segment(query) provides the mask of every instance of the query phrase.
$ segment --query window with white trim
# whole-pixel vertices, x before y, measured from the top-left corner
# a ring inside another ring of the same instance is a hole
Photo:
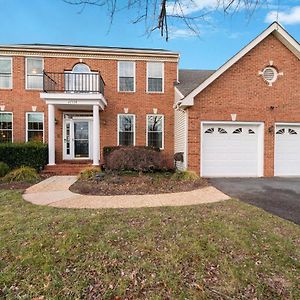
[[[43,142],[44,134],[44,114],[39,112],[29,112],[27,113],[26,114],[26,122],[27,122],[26,126],[27,130],[26,137],[26,141],[38,141]]]
[[[5,143],[12,142],[13,120],[13,118],[12,113],[6,112],[0,112],[0,143]]]
[[[43,58],[27,57],[26,60],[26,89],[42,90],[43,88],[43,67],[44,63]]]
[[[162,149],[164,148],[164,116],[162,115],[147,115],[147,146]]]
[[[11,89],[12,87],[12,58],[8,57],[0,57],[0,89]]]
[[[134,92],[135,90],[135,62],[129,61],[119,61],[118,64],[118,91],[121,92]]]
[[[164,64],[160,62],[148,62],[147,65],[147,92],[154,92],[162,93],[164,90],[163,82],[164,74]]]
[[[131,146],[135,145],[135,115],[125,114],[122,114],[118,115],[118,145],[127,146]]]

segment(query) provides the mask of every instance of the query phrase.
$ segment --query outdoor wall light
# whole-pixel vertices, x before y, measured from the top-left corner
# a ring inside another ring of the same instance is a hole
[[[237,115],[238,114],[231,114],[231,119],[232,121],[236,121]]]
[[[153,108],[153,113],[156,114],[157,114],[158,110],[157,108]]]
[[[128,112],[128,108],[124,108],[124,113],[127,114]]]
[[[269,133],[273,133],[274,129],[274,126],[273,125],[269,127],[268,130]]]
[[[37,106],[32,106],[32,111],[35,112],[36,112],[37,108]]]
[[[0,108],[1,111],[5,111],[5,105],[1,105]]]

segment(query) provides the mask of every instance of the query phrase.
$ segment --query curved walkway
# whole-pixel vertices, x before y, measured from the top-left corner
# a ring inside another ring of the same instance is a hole
[[[194,205],[206,203],[211,203],[229,199],[231,198],[215,188],[210,186],[188,192],[150,195],[128,195],[102,196],[82,195],[71,192],[68,188],[77,180],[77,176],[53,176],[27,189],[23,195],[25,200],[38,205],[46,205],[54,207],[69,208],[133,208],[148,207],[171,206],[179,206]]]

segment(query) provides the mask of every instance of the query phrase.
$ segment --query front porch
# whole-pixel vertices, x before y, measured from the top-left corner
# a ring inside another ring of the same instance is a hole
[[[66,87],[66,76],[63,88],[59,85],[53,85],[60,80],[50,79],[49,74],[44,73],[44,92],[39,95],[45,101],[48,107],[48,137],[49,157],[48,166],[55,166],[57,161],[56,153],[56,121],[55,114],[58,109],[62,112],[62,149],[62,153],[63,167],[66,169],[72,169],[73,166],[67,168],[65,165],[72,161],[81,161],[92,162],[92,165],[97,166],[100,164],[100,110],[104,110],[107,105],[103,90],[104,84],[100,84],[98,80],[99,76],[95,78],[95,74],[85,74],[84,78],[87,82],[87,84],[81,79],[73,84],[68,75],[67,80],[68,84]],[[91,75],[92,79],[87,79]],[[94,82],[98,82],[96,86]],[[90,88],[87,91],[87,86]],[[80,165],[76,168],[79,169]]]

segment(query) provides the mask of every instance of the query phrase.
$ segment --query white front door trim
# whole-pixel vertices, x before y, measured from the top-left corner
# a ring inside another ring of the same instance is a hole
[[[200,176],[202,176],[203,172],[203,166],[202,162],[203,152],[203,137],[204,139],[203,132],[204,134],[203,129],[204,125],[228,125],[238,125],[236,126],[243,125],[257,126],[258,128],[258,166],[257,171],[258,169],[257,177],[262,177],[264,174],[264,122],[250,122],[246,121],[242,122],[230,121],[200,121]]]
[[[65,118],[65,115],[72,114],[70,113],[63,113],[63,160],[91,160],[93,157],[93,117],[87,114],[87,116],[76,116],[76,112],[72,118]],[[88,122],[89,130],[88,129],[89,139],[89,157],[86,158],[82,157],[77,158],[76,159],[74,150],[75,148],[74,141],[75,143],[74,134],[74,122],[76,122],[77,121],[84,121]],[[67,140],[66,125],[69,124],[69,131],[70,141],[69,139],[70,147],[69,154],[67,154]]]

